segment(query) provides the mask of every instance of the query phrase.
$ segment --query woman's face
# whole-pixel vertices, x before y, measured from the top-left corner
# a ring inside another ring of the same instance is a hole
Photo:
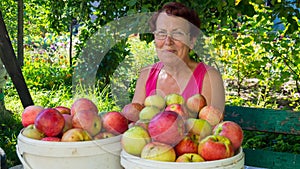
[[[174,63],[179,58],[184,61],[185,60],[189,58],[188,54],[190,49],[191,41],[189,32],[190,28],[190,23],[186,20],[180,17],[172,16],[167,15],[164,11],[163,13],[159,14],[159,15],[156,22],[156,30],[154,34],[155,36],[155,45],[159,60],[166,63]]]

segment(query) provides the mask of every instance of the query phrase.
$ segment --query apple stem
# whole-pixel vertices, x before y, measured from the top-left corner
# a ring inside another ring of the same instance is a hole
[[[190,163],[191,162],[193,162],[193,159],[194,155],[191,155]]]

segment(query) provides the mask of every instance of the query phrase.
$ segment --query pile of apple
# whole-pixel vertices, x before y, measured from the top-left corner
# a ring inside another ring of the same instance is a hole
[[[51,108],[45,108],[41,106],[33,105],[26,107],[22,113],[21,120],[24,127],[21,132],[26,137],[38,140],[49,141],[73,142],[78,141],[86,141],[102,139],[111,137],[124,133],[128,128],[128,119],[119,112],[113,111],[102,114],[98,112],[98,109],[94,102],[89,99],[85,98],[79,98],[74,101],[70,108],[65,106],[59,106]]]
[[[123,108],[122,113],[125,117],[132,121],[128,130],[123,133],[121,140],[121,144],[124,151],[132,155],[137,156],[143,159],[172,162],[199,162],[217,160],[228,158],[233,156],[238,152],[243,140],[243,131],[239,125],[231,121],[223,121],[224,116],[222,112],[216,108],[207,105],[204,97],[200,94],[196,94],[185,100],[181,95],[175,94],[170,94],[164,97],[157,95],[152,95],[147,97],[143,105],[136,103],[132,103],[127,105]]]

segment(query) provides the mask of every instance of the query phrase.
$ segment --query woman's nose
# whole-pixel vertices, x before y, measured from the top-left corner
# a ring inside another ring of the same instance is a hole
[[[168,34],[165,40],[165,44],[167,45],[170,45],[174,43],[173,38],[169,35]]]

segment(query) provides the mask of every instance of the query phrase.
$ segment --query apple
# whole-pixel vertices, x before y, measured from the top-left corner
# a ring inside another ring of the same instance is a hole
[[[146,97],[144,101],[144,105],[147,106],[154,106],[158,108],[159,110],[163,110],[165,108],[166,104],[164,99],[161,95],[155,94],[156,95],[151,95]]]
[[[204,162],[205,160],[197,153],[185,153],[178,157],[177,158],[175,162]]]
[[[222,112],[218,109],[210,105],[203,107],[200,111],[198,117],[198,118],[203,119],[207,121],[212,125],[210,126],[214,126],[219,123],[223,120],[224,116],[223,112]]]
[[[226,137],[218,135],[210,135],[200,141],[198,147],[198,154],[200,154],[204,159],[206,161],[218,160],[231,157],[234,155],[234,152],[232,144],[230,140]]]
[[[21,122],[24,128],[25,127],[26,127],[31,124],[34,124],[35,119],[39,112],[40,113],[44,108],[42,106],[34,105],[30,105],[26,107],[23,111],[21,117]]]
[[[231,142],[233,146],[234,150],[234,151],[238,150],[241,145],[242,145],[243,139],[243,131],[241,127],[236,123],[232,121],[223,121],[215,126],[213,130],[213,134],[218,135],[224,136],[228,138]]]
[[[115,111],[110,111],[112,112],[107,112],[102,118],[103,128],[107,131],[113,133],[114,135],[118,135],[124,133],[128,128],[128,119],[123,115],[119,112]]]
[[[146,144],[142,150],[141,154],[141,158],[146,159],[159,161],[170,162],[175,162],[176,158],[176,154],[174,148],[171,146],[167,144],[159,142],[151,142],[147,144]]]
[[[185,134],[185,126],[183,118],[175,112],[171,111],[163,111],[154,116],[150,121],[148,126],[148,130],[151,137],[154,141],[160,142],[172,145],[175,145],[180,142],[183,138]]]
[[[57,110],[54,108],[46,108],[42,110],[37,116],[34,124],[36,128],[47,136],[49,137],[53,137],[56,136],[61,133],[63,129],[65,124],[65,120],[61,113]]]
[[[198,93],[190,97],[186,100],[186,106],[188,109],[189,110],[193,113],[194,113],[198,114],[203,107],[207,105],[206,100],[204,96]]]
[[[37,128],[33,125],[35,124],[31,124],[29,125],[22,130],[22,135],[26,136],[26,137],[38,140],[40,140],[44,137],[46,136],[43,133],[36,129]]]
[[[89,134],[88,132],[83,129],[79,128],[73,128],[68,130],[64,133],[63,134],[61,140],[63,142],[71,142],[84,141],[88,141],[92,140],[92,138]]]
[[[94,136],[94,140],[102,139],[114,137],[115,135],[109,132],[104,131],[102,132],[101,132]]]
[[[62,131],[63,133],[68,130],[72,128],[73,127],[72,120],[72,116],[69,114],[62,114],[62,115],[64,118],[65,122],[64,127]]]
[[[75,113],[72,119],[73,128],[81,128],[85,130],[92,136],[94,136],[100,132],[102,128],[102,120],[98,114],[95,111],[91,110],[82,110]]]
[[[185,100],[182,95],[174,93],[166,95],[164,99],[165,99],[166,105],[167,106],[171,104],[184,104],[185,102]]]
[[[146,144],[148,144],[151,140],[150,136],[147,130],[140,126],[133,126],[123,133],[122,137],[121,138],[121,145],[124,150],[128,153],[136,156],[140,156],[142,151],[142,150]]]
[[[187,132],[198,136],[200,141],[201,140],[207,136],[212,134],[212,126],[205,120],[204,119],[188,118],[185,123]]]
[[[55,142],[59,142],[62,140],[58,137],[45,137],[40,140],[45,141],[50,141]]]
[[[147,131],[148,129],[149,122],[147,119],[146,121],[142,120],[137,120],[139,121],[136,121],[134,125],[137,125],[142,127],[146,129]]]
[[[198,139],[194,139],[194,137],[192,137],[188,135],[184,137],[174,148],[177,156],[180,156],[186,153],[198,153]]]
[[[137,103],[130,103],[126,105],[125,105],[122,110],[121,112],[129,121],[133,121],[134,122],[138,120],[139,118],[140,111],[145,107],[141,104]]]
[[[77,98],[79,99],[75,100],[71,106],[71,115],[73,116],[77,112],[85,110],[90,110],[96,112],[94,113],[98,113],[98,109],[97,107],[92,100],[85,98]]]
[[[55,109],[56,109],[62,114],[71,114],[71,109],[65,106],[56,106]]]
[[[139,116],[139,120],[148,121],[150,121],[154,116],[160,112],[160,109],[155,106],[145,106],[140,112]]]
[[[168,105],[165,109],[165,111],[173,111],[177,113],[183,117],[185,119],[187,119],[189,115],[188,112],[187,112],[182,104],[173,103],[173,104]]]

